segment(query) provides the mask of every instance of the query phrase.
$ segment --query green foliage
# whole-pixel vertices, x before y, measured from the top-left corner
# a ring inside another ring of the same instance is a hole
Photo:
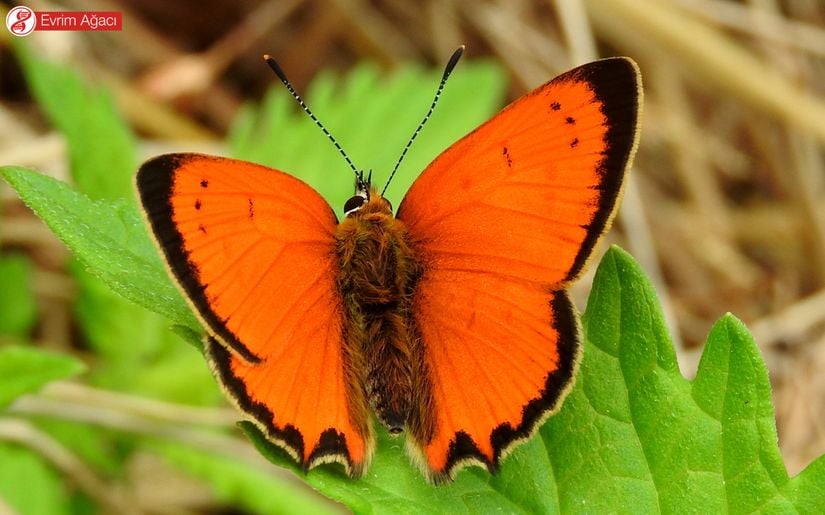
[[[542,432],[554,469],[562,512],[576,510],[582,497],[590,500],[589,508],[599,512],[606,509],[679,512],[688,507],[699,512],[749,512],[757,510],[804,508],[806,495],[789,495],[790,484],[778,450],[767,372],[756,346],[744,326],[731,315],[725,315],[710,332],[694,382],[681,377],[654,291],[638,266],[626,253],[613,248],[605,257],[598,269],[583,322],[588,341],[577,384],[560,413],[547,424]],[[798,479],[819,475],[814,465],[799,475]],[[819,492],[819,502],[825,507],[825,493]]]
[[[240,462],[237,459],[194,450],[180,445],[164,445],[160,451],[165,458],[183,470],[209,484],[219,501],[236,510],[246,510],[252,513],[278,514],[309,513],[320,515],[338,511],[331,509],[333,504],[307,495],[308,489],[296,488],[297,485],[274,476],[263,468]]]
[[[0,256],[0,307],[0,335],[6,335],[21,339],[27,336],[36,322],[37,314],[37,307],[32,288],[32,265],[26,256],[16,255]]]
[[[71,513],[67,504],[68,494],[58,475],[42,458],[21,448],[5,444],[0,444],[0,501],[18,513],[28,515],[59,515]],[[4,506],[0,503],[0,512],[5,513]]]
[[[107,430],[84,423],[50,418],[38,420],[38,428],[66,448],[88,465],[94,468],[98,473],[108,476],[117,476],[122,465],[122,459],[118,452],[118,447]]]
[[[70,270],[78,288],[75,315],[87,344],[101,359],[90,375],[90,380],[97,385],[165,397],[170,400],[190,402],[215,398],[217,392],[205,367],[190,368],[188,376],[174,375],[158,383],[158,369],[168,370],[170,362],[180,364],[182,354],[178,336],[168,330],[170,316],[161,316],[145,307],[154,302],[152,295],[180,295],[168,282],[146,282],[148,296],[136,299],[108,286],[106,271],[112,267],[135,266],[136,278],[141,279],[140,271],[157,268],[159,257],[149,241],[140,216],[135,208],[132,182],[136,167],[134,139],[106,92],[90,85],[73,70],[32,56],[23,44],[18,44],[17,53],[32,91],[47,116],[67,139],[71,163],[71,174],[78,191],[106,206],[105,214],[91,209],[82,211],[95,217],[81,220],[68,218],[60,221],[92,229],[80,238],[89,245],[103,238],[115,238],[129,254],[103,268],[96,262],[70,263]],[[179,315],[180,322],[192,325],[195,321],[188,309],[182,309]],[[28,199],[31,206],[39,205],[41,209],[58,209],[61,206],[38,204],[37,199]],[[157,284],[165,285],[167,289],[158,291]],[[59,235],[67,234],[54,228]],[[94,253],[76,253],[88,256]]]
[[[75,359],[65,355],[44,351],[34,348],[12,345],[0,347],[0,410],[20,395],[35,391],[52,380],[70,377],[79,373],[84,370],[83,364]]]
[[[304,475],[284,453],[268,444],[249,423],[241,426],[267,458],[295,472],[318,491],[358,512],[683,512],[821,511],[825,505],[825,457],[817,460],[795,478],[788,478],[778,450],[766,369],[750,336],[738,320],[727,314],[712,329],[694,382],[681,377],[653,290],[638,266],[623,251],[612,249],[600,265],[583,323],[586,334],[585,352],[577,384],[561,410],[529,442],[512,452],[495,478],[477,469],[462,471],[454,483],[440,488],[428,485],[402,452],[402,441],[380,434],[377,455],[365,478],[354,481],[343,476],[339,466],[324,466]],[[167,277],[119,171],[132,165],[131,142],[104,95],[92,93],[66,70],[57,70],[23,53],[27,76],[43,106],[69,140],[77,191],[57,181],[19,167],[0,168],[0,174],[69,247],[95,279],[75,271],[82,288],[77,312],[89,342],[114,389],[119,369],[136,360],[153,365],[127,382],[135,390],[167,381],[156,393],[183,401],[208,400],[207,387],[197,384],[194,392],[176,391],[174,384],[190,386],[191,350],[172,340],[155,314],[140,315],[101,288],[97,279],[122,296],[165,317],[190,342],[200,330],[195,318]],[[342,81],[328,75],[317,80],[305,97],[357,165],[375,169],[376,184],[382,182],[429,103],[438,74],[409,69],[382,80],[374,68],[360,67]],[[352,192],[352,178],[343,159],[279,88],[256,114],[250,107],[236,125],[231,138],[232,154],[293,172],[315,187],[338,209]],[[444,92],[442,103],[412,150],[388,194],[396,206],[417,173],[450,142],[490,115],[500,96],[502,80],[494,68],[463,62]],[[252,471],[209,453],[171,446],[162,451],[169,461],[209,483],[222,501],[256,511],[271,511],[286,486],[263,471]],[[12,360],[0,353],[0,382],[0,404],[79,369],[66,358],[14,358],[21,348],[11,348]],[[108,140],[111,128],[117,157],[81,159],[93,144],[86,130]],[[109,452],[90,444],[93,432],[72,443],[63,427],[51,430],[81,455]],[[56,500],[65,495],[54,479],[32,480]],[[322,509],[298,494],[291,506]],[[110,471],[118,462],[111,456],[93,463]],[[16,508],[18,501],[0,485],[0,495]]]
[[[543,476],[542,449],[535,439],[513,453],[521,456],[527,447],[528,455],[520,457],[509,457],[499,476],[491,478],[488,473],[476,469],[460,473],[458,479],[452,484],[436,487],[429,485],[415,466],[411,464],[403,449],[403,440],[392,438],[380,428],[376,455],[365,477],[355,482],[345,476],[339,466],[328,466],[314,469],[305,476],[307,481],[321,493],[346,505],[356,513],[484,513],[496,511],[511,513],[552,510],[547,497],[548,490],[543,487],[552,485],[552,476]],[[297,474],[302,475],[294,461],[280,449],[269,443],[251,422],[241,422],[241,427],[262,454],[275,464],[292,470]]]
[[[16,41],[16,53],[25,74],[30,90],[54,126],[64,134],[69,144],[68,148],[73,179],[80,190],[85,192],[93,198],[128,199],[132,202],[131,185],[135,161],[133,136],[118,114],[107,92],[90,86],[71,68],[59,65],[33,55],[22,42]]]
[[[73,252],[75,256],[96,276],[102,280],[115,292],[137,304],[152,309],[174,322],[196,327],[197,323],[175,287],[171,284],[135,207],[122,201],[92,200],[63,183],[52,178],[18,167],[0,167],[0,174],[18,193],[27,204]]]

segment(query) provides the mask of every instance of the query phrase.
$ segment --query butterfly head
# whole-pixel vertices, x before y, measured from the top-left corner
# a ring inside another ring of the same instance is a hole
[[[345,217],[353,217],[369,212],[384,211],[391,212],[391,206],[389,202],[381,196],[371,183],[372,171],[365,177],[363,172],[359,172],[356,176],[355,194],[347,200],[344,206],[344,213]]]

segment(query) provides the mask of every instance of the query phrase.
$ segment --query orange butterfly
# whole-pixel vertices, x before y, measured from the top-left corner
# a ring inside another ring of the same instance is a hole
[[[639,69],[630,58],[608,58],[573,69],[522,97],[438,156],[412,185],[393,218],[391,204],[357,171],[356,194],[345,204],[342,222],[313,188],[288,174],[247,162],[196,154],[168,154],[147,161],[137,173],[137,187],[150,227],[175,279],[206,328],[205,354],[228,395],[270,439],[308,470],[324,462],[341,462],[352,477],[364,474],[376,444],[371,413],[394,435],[405,431],[408,451],[432,482],[448,481],[461,467],[474,463],[495,472],[507,451],[530,437],[570,390],[581,352],[581,330],[566,287],[579,276],[598,239],[610,225],[637,142],[642,93]],[[458,49],[448,65],[432,106],[462,52]],[[304,109],[311,115],[275,62],[268,61]]]

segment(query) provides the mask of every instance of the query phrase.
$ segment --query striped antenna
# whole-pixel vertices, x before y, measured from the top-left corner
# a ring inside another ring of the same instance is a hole
[[[461,57],[465,48],[464,44],[456,49],[447,63],[437,90],[433,100],[428,111],[416,129],[408,142],[404,148],[389,177],[381,193],[382,198],[386,190],[412,144],[432,114],[439,99],[447,80]]]
[[[276,74],[287,89],[303,110],[307,114],[329,139],[351,168],[355,174],[357,179],[361,176],[353,163],[343,149],[331,134],[310,110],[303,100],[297,93],[287,78],[284,72],[275,59],[268,55],[264,55],[264,60]]]

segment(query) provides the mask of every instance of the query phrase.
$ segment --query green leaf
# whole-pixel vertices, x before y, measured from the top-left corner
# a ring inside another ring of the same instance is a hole
[[[79,190],[95,199],[108,198],[121,198],[133,203],[132,186],[132,177],[135,171],[135,153],[133,136],[118,114],[108,93],[88,85],[73,68],[59,65],[33,55],[22,42],[17,41],[15,45],[17,55],[32,93],[53,124],[67,138],[72,176]]]
[[[346,478],[340,466],[325,466],[304,474],[292,459],[281,449],[269,443],[253,423],[243,421],[239,426],[263,455],[277,465],[291,470],[325,495],[345,504],[356,513],[467,513],[501,511],[508,513],[558,512],[556,500],[547,494],[555,488],[551,469],[546,457],[540,458],[547,452],[539,438],[535,438],[517,449],[507,459],[507,465],[498,476],[492,477],[485,471],[473,468],[461,472],[455,482],[437,487],[428,484],[415,466],[411,464],[403,449],[403,439],[391,437],[379,427],[377,451],[372,464],[365,477],[356,481]]]
[[[32,289],[32,268],[31,263],[25,255],[10,255],[0,257],[0,308],[0,334],[10,335],[21,339],[27,337],[37,320],[37,305]]]
[[[475,470],[462,473],[454,483],[437,487],[427,484],[420,472],[410,462],[403,450],[403,440],[391,437],[380,428],[376,454],[365,478],[352,480],[343,475],[343,468],[338,465],[319,467],[304,475],[295,463],[285,452],[268,442],[253,423],[244,421],[238,424],[260,452],[272,462],[305,478],[309,484],[325,495],[346,505],[356,513],[461,513],[502,511],[506,513],[527,513],[527,508],[508,498],[508,494],[491,485],[491,479],[487,473]],[[532,494],[529,482],[519,483],[517,489],[525,489]],[[529,469],[530,463],[521,463]]]
[[[577,384],[560,413],[543,428],[542,434],[554,472],[561,511],[602,511],[679,512],[688,507],[699,512],[721,512],[742,513],[762,510],[802,508],[796,499],[816,494],[825,507],[825,492],[786,494],[788,478],[779,453],[767,372],[756,346],[744,326],[731,315],[725,315],[711,330],[694,382],[688,381],[681,376],[653,289],[637,264],[624,252],[615,247],[608,252],[599,266],[583,323],[588,340]],[[818,473],[805,470],[799,477]]]
[[[4,504],[18,513],[26,515],[57,515],[70,513],[68,506],[69,497],[66,489],[55,471],[45,463],[43,459],[28,450],[16,446],[5,444],[0,444],[0,512],[6,513],[3,508]]]
[[[53,380],[66,378],[77,374],[84,370],[84,365],[79,361],[69,356],[41,350],[35,348],[12,345],[0,347],[0,408],[4,407],[19,396],[36,390]]]
[[[142,220],[135,207],[122,201],[93,201],[84,195],[74,191],[66,184],[28,169],[10,166],[0,168],[0,174],[17,192],[24,201],[72,251],[91,272],[105,282],[113,291],[130,300],[162,315],[173,322],[199,330],[199,325],[178,291],[171,283],[164,270],[157,252],[149,238]]]
[[[825,483],[825,454],[814,460],[814,461],[799,474],[784,484],[781,488],[783,494],[786,498],[794,500],[795,509],[800,513],[813,514],[818,513],[822,513],[825,506],[825,494],[823,486]]]

